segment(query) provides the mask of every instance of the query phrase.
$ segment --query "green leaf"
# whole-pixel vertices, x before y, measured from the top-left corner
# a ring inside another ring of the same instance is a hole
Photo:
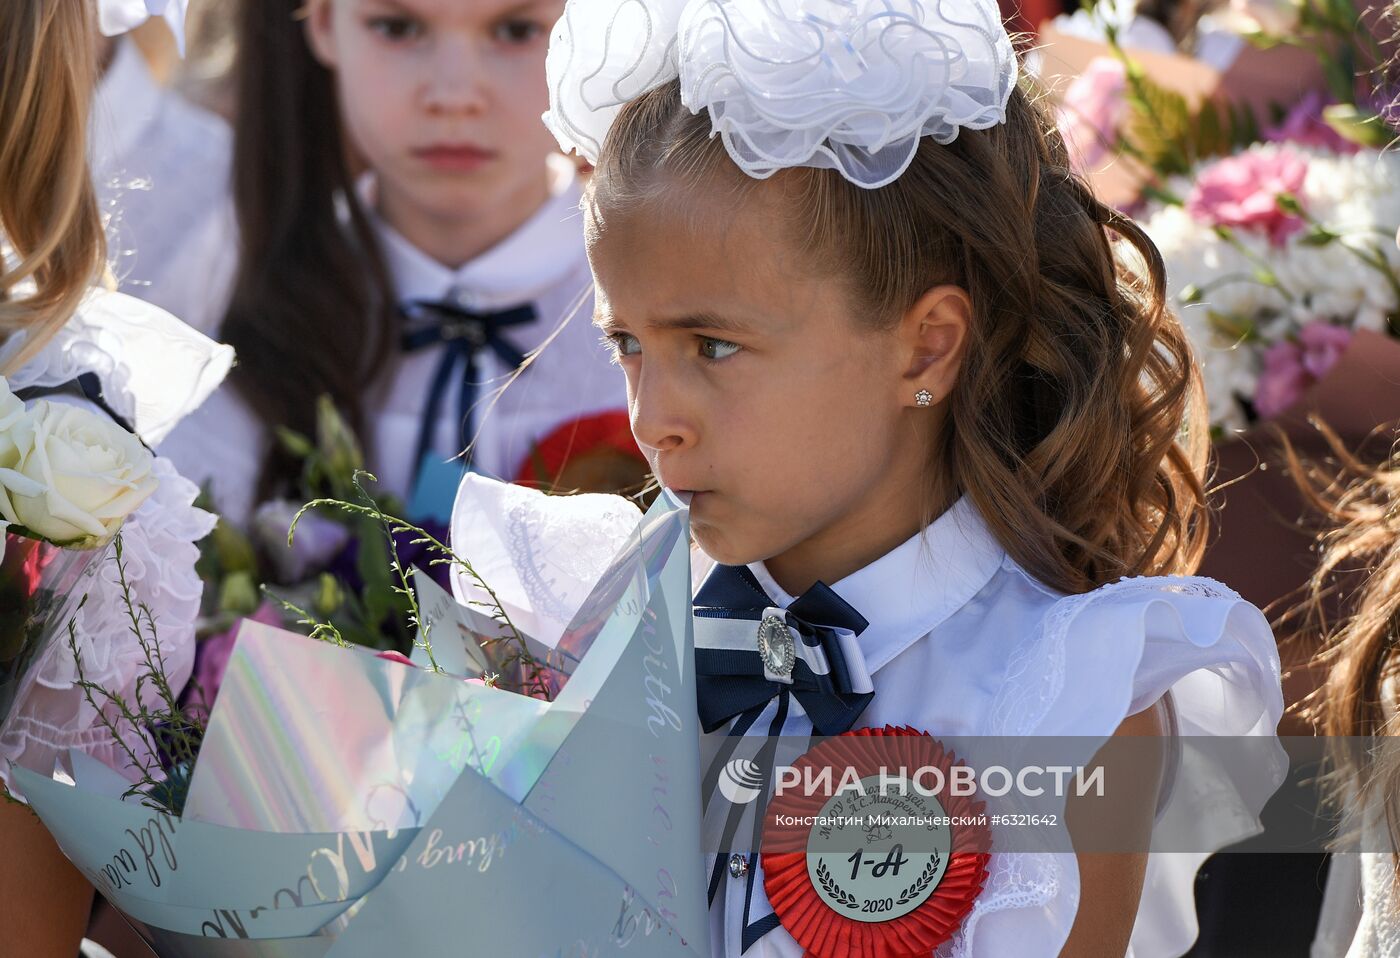
[[[1240,344],[1249,342],[1256,338],[1255,326],[1250,318],[1224,313],[1210,309],[1207,313],[1207,320],[1210,327],[1220,338],[1232,344]]]
[[[221,569],[224,573],[241,572],[255,573],[258,567],[257,554],[250,540],[240,529],[221,518],[209,538]]]
[[[1329,89],[1333,98],[1341,105],[1348,105],[1353,103],[1355,97],[1356,73],[1352,57],[1348,55],[1349,51],[1344,45],[1335,56],[1320,56]]]
[[[316,448],[309,438],[284,426],[275,426],[275,434],[278,441],[289,454],[299,459],[304,459],[313,455]]]
[[[1323,121],[1344,139],[1367,148],[1382,149],[1391,144],[1397,137],[1397,131],[1386,125],[1381,116],[1371,111],[1361,109],[1352,104],[1340,103],[1323,108]]]
[[[1184,200],[1179,196],[1169,190],[1157,185],[1149,183],[1142,188],[1143,197],[1148,200],[1166,206],[1184,206]]]
[[[317,413],[317,445],[322,457],[327,476],[328,484],[336,496],[349,496],[353,491],[353,476],[364,467],[364,457],[360,446],[354,434],[329,397],[324,395],[318,400]]]
[[[1225,156],[1258,139],[1258,125],[1253,112],[1247,105],[1207,99],[1194,108],[1182,94],[1153,80],[1133,61],[1127,60],[1128,91],[1124,97],[1130,112],[1120,133],[1128,148],[1161,178],[1188,174],[1197,163],[1215,156]]]
[[[338,579],[332,574],[323,572],[318,576],[317,588],[312,600],[312,611],[318,616],[324,619],[329,619],[339,611],[344,603],[345,593]]]
[[[1340,235],[1319,225],[1313,227],[1309,232],[1298,238],[1297,242],[1301,245],[1309,247],[1324,247],[1339,239]]]
[[[220,586],[219,606],[221,610],[237,616],[252,615],[257,609],[260,602],[259,590],[253,576],[247,572],[237,572],[227,577]]]

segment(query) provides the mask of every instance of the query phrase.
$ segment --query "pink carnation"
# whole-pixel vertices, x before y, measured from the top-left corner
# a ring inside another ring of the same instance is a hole
[[[1075,78],[1066,89],[1058,117],[1058,126],[1076,169],[1083,170],[1097,165],[1117,144],[1119,127],[1125,110],[1124,92],[1126,87],[1125,69],[1121,61],[1112,57],[1098,57],[1091,61],[1082,74]]]
[[[1304,185],[1308,168],[1305,157],[1285,147],[1274,150],[1251,151],[1221,160],[1208,167],[1198,176],[1187,202],[1187,210],[1194,218],[1219,226],[1239,227],[1264,232],[1278,246],[1304,226],[1301,216],[1281,210],[1277,202],[1281,195],[1298,196]]]
[[[1296,341],[1287,340],[1276,343],[1266,351],[1254,401],[1255,408],[1262,417],[1272,418],[1286,411],[1300,400],[1309,388],[1325,376],[1345,352],[1352,338],[1351,330],[1318,320],[1304,325]]]

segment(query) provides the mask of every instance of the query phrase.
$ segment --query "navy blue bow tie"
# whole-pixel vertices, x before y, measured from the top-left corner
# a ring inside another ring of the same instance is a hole
[[[694,598],[698,711],[703,729],[710,733],[737,716],[705,777],[706,807],[725,765],[773,698],[779,700],[767,736],[756,756],[756,764],[770,775],[792,699],[800,703],[817,735],[837,735],[852,728],[873,697],[873,688],[855,640],[869,622],[827,586],[819,582],[785,609],[777,609],[750,570],[741,566],[717,566]],[[753,921],[750,913],[758,870],[758,851],[768,789],[762,790],[754,807],[747,855],[718,854],[708,880],[708,899],[712,905],[727,873],[747,880],[743,900],[741,951],[745,951],[780,923],[774,912]],[[746,809],[736,804],[727,810],[720,847],[734,849]]]
[[[467,449],[474,437],[472,422],[478,382],[473,368],[476,355],[482,349],[491,349],[507,368],[514,369],[524,364],[524,354],[500,333],[503,329],[532,322],[537,318],[536,310],[529,304],[498,311],[473,311],[452,300],[438,301],[412,301],[401,306],[407,325],[401,339],[401,349],[410,353],[442,343],[448,345],[434,373],[425,405],[414,462],[415,470],[419,468],[430,448],[445,396],[454,370],[460,367],[461,382],[459,392],[459,451]]]
[[[743,566],[720,566],[710,575],[694,599],[698,711],[705,732],[713,731],[735,716],[760,709],[781,692],[788,691],[801,704],[818,735],[833,736],[851,729],[874,695],[863,664],[848,663],[841,632],[858,636],[868,625],[867,619],[820,581],[784,610],[776,609],[752,573]]]

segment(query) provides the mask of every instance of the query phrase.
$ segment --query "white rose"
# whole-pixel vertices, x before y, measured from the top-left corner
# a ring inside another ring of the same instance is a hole
[[[113,536],[129,515],[157,489],[158,481],[153,473],[153,455],[134,436],[103,415],[76,406],[39,400],[28,410],[26,421],[13,431],[17,457],[12,465],[0,468],[0,484],[9,494],[0,498],[0,510],[6,520],[58,545],[86,544]]]
[[[12,468],[19,458],[19,452],[15,433],[26,431],[29,414],[23,401],[14,395],[5,379],[0,376],[0,468]]]
[[[21,457],[20,445],[25,443],[26,449],[32,435],[31,415],[24,402],[13,394],[6,379],[0,376],[0,469],[13,469]],[[7,516],[13,514],[8,502],[6,487],[0,484],[0,514]]]

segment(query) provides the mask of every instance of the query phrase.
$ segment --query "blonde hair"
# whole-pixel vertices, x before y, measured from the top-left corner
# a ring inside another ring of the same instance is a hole
[[[9,248],[0,267],[0,337],[26,330],[27,343],[0,374],[12,373],[34,355],[70,317],[92,284],[102,278],[105,268],[105,238],[86,159],[86,127],[95,79],[95,27],[88,0],[5,0],[0,5],[0,238]]]
[[[882,189],[863,190],[829,169],[790,168],[763,182],[747,178],[729,159],[706,114],[691,115],[673,82],[626,104],[610,130],[589,188],[589,200],[601,214],[664,195],[672,180],[729,190],[741,200],[752,189],[784,189],[791,214],[787,232],[819,270],[844,279],[857,307],[871,325],[888,328],[932,286],[953,282],[969,292],[974,310],[967,351],[930,464],[929,512],[945,480],[970,497],[1013,558],[1043,581],[1066,592],[1085,592],[1124,575],[1193,572],[1204,550],[1207,521],[1203,483],[1208,437],[1200,379],[1184,331],[1165,303],[1164,265],[1150,239],[1130,220],[1099,202],[1072,169],[1054,123],[1024,90],[1012,92],[1006,122],[984,131],[965,130],[947,146],[925,138],[907,172]]]
[[[1324,553],[1309,583],[1309,599],[1302,609],[1307,626],[1325,637],[1315,662],[1325,670],[1326,680],[1308,700],[1307,713],[1331,743],[1334,799],[1347,805],[1355,799],[1360,807],[1379,797],[1400,878],[1400,752],[1395,738],[1400,732],[1400,561],[1400,441],[1393,447],[1389,462],[1374,467],[1355,458],[1330,428],[1318,424],[1340,468],[1326,471],[1301,461],[1289,443],[1283,443],[1288,463],[1305,498],[1334,525],[1318,539]],[[1326,616],[1329,602],[1337,597],[1345,601],[1348,615],[1333,627]]]

